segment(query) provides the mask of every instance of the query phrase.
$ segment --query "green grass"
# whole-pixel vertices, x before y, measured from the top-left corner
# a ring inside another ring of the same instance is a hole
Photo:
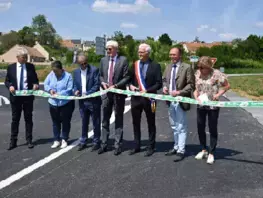
[[[232,90],[237,92],[242,95],[246,96],[252,99],[258,100],[262,100],[263,98],[263,76],[243,76],[241,77],[229,77],[229,80],[231,87]]]

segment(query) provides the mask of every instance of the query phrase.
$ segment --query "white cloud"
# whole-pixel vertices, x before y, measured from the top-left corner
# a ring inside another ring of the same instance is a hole
[[[207,25],[200,25],[197,29],[198,32],[200,32],[204,30],[209,28],[209,26]]]
[[[118,1],[112,2],[107,1],[109,0],[95,0],[95,1],[92,5],[92,10],[96,12],[100,12],[105,13],[109,12],[114,13],[131,13],[136,14],[140,12],[144,13],[147,12],[156,12],[160,11],[160,9],[155,7],[151,4],[150,4],[148,0],[135,0],[135,2],[133,3],[119,3]]]
[[[138,28],[138,25],[133,23],[121,23],[120,27],[123,28],[130,28],[131,29]]]
[[[263,28],[263,22],[258,22],[254,25],[256,25],[256,27],[261,28]]]
[[[220,38],[229,40],[237,38],[237,35],[232,33],[223,33],[219,34],[219,36]]]
[[[217,29],[215,28],[211,28],[210,31],[213,32],[217,32]]]
[[[0,11],[5,11],[10,9],[12,4],[11,0],[3,0],[5,1],[0,0]]]

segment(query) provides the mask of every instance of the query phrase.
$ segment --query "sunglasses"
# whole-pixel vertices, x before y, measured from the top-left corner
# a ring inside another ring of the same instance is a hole
[[[111,48],[106,48],[106,50],[111,51],[113,49]]]

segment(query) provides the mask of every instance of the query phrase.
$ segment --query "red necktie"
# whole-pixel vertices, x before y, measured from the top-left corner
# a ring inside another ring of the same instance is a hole
[[[113,69],[114,64],[113,66],[114,62],[114,59],[111,59],[110,69],[109,74],[109,86],[113,85],[113,75],[114,67]]]

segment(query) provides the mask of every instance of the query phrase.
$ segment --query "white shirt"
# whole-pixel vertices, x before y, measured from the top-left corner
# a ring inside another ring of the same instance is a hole
[[[170,84],[169,89],[170,93],[171,91],[175,91],[173,90],[172,89],[172,82],[176,79],[171,79],[173,78],[173,74],[174,68],[172,65],[171,75],[170,73],[171,77],[170,75]],[[181,61],[180,61],[176,63],[177,67],[176,68],[176,73],[175,78],[176,78],[178,70],[181,65]],[[175,89],[176,92],[176,87]]]
[[[84,70],[81,69],[81,76],[82,90],[82,95],[85,95],[87,90],[86,89],[86,82],[87,72],[87,68]]]
[[[109,61],[108,74],[108,82],[109,84],[109,80],[110,72],[111,62],[112,58],[110,56]],[[117,54],[114,58],[113,56],[113,71],[114,73],[115,66],[117,59]]]
[[[20,90],[20,82],[21,72],[23,68],[23,90],[27,90],[28,89],[27,74],[26,65],[24,64],[20,64],[18,61],[17,63],[17,69],[16,67],[17,71],[17,90]]]

